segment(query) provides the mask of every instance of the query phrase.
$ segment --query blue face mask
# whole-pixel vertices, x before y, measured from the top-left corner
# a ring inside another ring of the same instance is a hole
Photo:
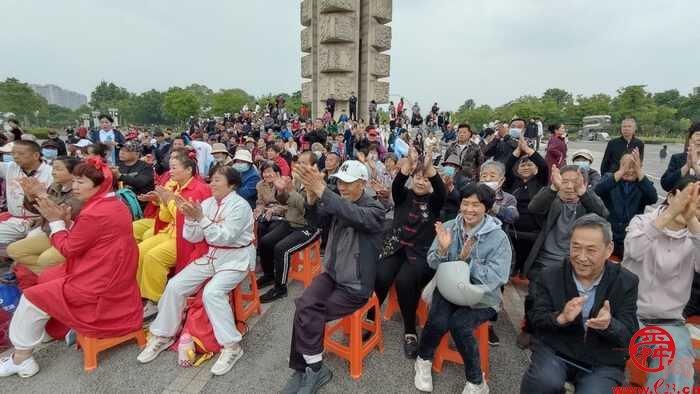
[[[3,162],[13,162],[13,157],[10,153],[7,153],[3,154]]]
[[[579,168],[585,171],[588,171],[590,167],[590,163],[588,161],[584,160],[579,160],[581,161],[574,161],[573,164],[579,166]]]
[[[521,134],[521,129],[517,128],[510,128],[509,130],[509,134],[512,138],[517,139],[519,139]]]
[[[42,156],[47,160],[51,160],[55,159],[58,155],[58,151],[55,149],[46,148],[42,148]]]
[[[441,169],[441,173],[446,176],[451,177],[453,177],[455,174],[455,168],[451,166],[443,166]]]
[[[249,170],[250,164],[244,163],[235,163],[232,165],[232,169],[233,168],[240,173],[243,173]]]

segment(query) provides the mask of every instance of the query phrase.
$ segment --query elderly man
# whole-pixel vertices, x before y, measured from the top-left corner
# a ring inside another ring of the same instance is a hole
[[[608,212],[602,200],[591,190],[587,186],[585,179],[578,166],[568,165],[558,169],[555,165],[551,167],[552,180],[550,187],[541,189],[530,202],[528,209],[530,213],[544,217],[544,224],[524,264],[523,272],[532,282],[538,280],[539,272],[544,268],[551,266],[561,266],[563,259],[569,255],[570,238],[572,226],[576,219],[588,213],[595,213],[603,217],[608,217]],[[524,325],[522,334],[518,339],[518,345],[526,348],[529,344],[528,326]],[[538,288],[531,286],[525,301],[525,308],[526,314],[536,296],[534,292]]]
[[[241,174],[241,183],[236,192],[250,204],[251,208],[255,208],[257,199],[257,191],[256,187],[261,178],[256,168],[253,164],[252,155],[247,149],[237,149],[233,159],[232,167]]]
[[[312,166],[302,163],[295,166],[295,174],[304,186],[306,193],[306,213],[309,223],[315,228],[327,215],[332,218],[324,259],[324,272],[318,275],[295,303],[296,307],[294,318],[289,366],[294,372],[283,389],[282,393],[314,393],[332,378],[332,373],[322,362],[324,334],[326,322],[348,315],[365,305],[373,291],[377,261],[382,243],[382,224],[384,217],[384,210],[381,204],[367,195],[364,190],[369,177],[366,166],[357,160],[345,161],[333,176],[338,180],[337,185],[340,195],[336,194],[327,187],[322,174]]]
[[[689,332],[682,314],[684,307],[690,298],[693,274],[700,271],[700,177],[686,176],[670,191],[664,204],[652,212],[636,216],[630,223],[625,241],[625,255],[622,264],[639,277],[639,297],[637,303],[640,326],[659,326],[667,331],[673,339],[676,351],[671,369],[667,361],[653,356],[649,361],[649,368],[655,368],[663,363],[661,371],[647,374],[647,387],[653,389],[661,378],[665,384],[676,386],[680,390],[685,387],[693,387],[694,379],[693,375],[695,355]]]
[[[448,146],[444,157],[448,158],[453,155],[457,155],[461,168],[461,173],[470,181],[475,181],[479,172],[479,168],[484,161],[484,155],[479,145],[471,141],[473,134],[471,126],[467,124],[460,124],[458,127],[457,140],[453,142]]]
[[[538,296],[528,314],[528,319],[538,341],[533,353],[530,365],[522,379],[520,394],[552,394],[564,392],[564,385],[567,380],[573,380],[577,394],[589,394],[610,393],[613,387],[621,385],[625,378],[624,372],[630,339],[638,329],[638,323],[636,319],[638,279],[633,273],[608,260],[613,250],[612,233],[609,223],[603,218],[595,214],[588,214],[576,220],[573,225],[570,243],[570,252],[561,265],[547,267],[542,272],[540,281],[533,282]]]
[[[518,146],[518,141],[526,126],[525,119],[517,118],[510,121],[510,129],[507,123],[501,123],[497,128],[497,133],[493,134],[487,140],[487,145],[485,148],[485,156],[494,160],[499,161],[505,164],[509,159],[512,153]]]
[[[628,117],[623,120],[621,124],[621,136],[608,142],[601,164],[601,174],[603,175],[610,172],[613,173],[618,170],[622,156],[626,153],[631,153],[636,147],[643,161],[644,153],[644,143],[635,136],[637,126],[635,118]]]

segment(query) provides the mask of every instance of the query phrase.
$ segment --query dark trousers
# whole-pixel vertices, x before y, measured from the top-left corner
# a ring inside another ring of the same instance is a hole
[[[277,221],[265,222],[266,224],[261,226],[259,223],[258,253],[261,265],[266,275],[273,275],[274,271],[275,246],[293,231],[286,220],[277,220]]]
[[[293,369],[303,371],[307,365],[302,355],[315,355],[323,352],[323,344],[326,322],[346,316],[356,311],[367,303],[368,298],[352,293],[340,286],[326,273],[322,273],[315,277],[311,284],[295,302],[296,308],[294,317],[289,366]]]
[[[354,121],[357,121],[357,112],[356,107],[350,106],[349,109],[349,118]]]
[[[291,264],[291,258],[294,253],[302,249],[314,241],[318,236],[320,232],[309,229],[296,229],[289,227],[289,231],[285,237],[278,241],[272,244],[265,244],[264,247],[273,251],[273,263],[268,260],[262,260],[261,265],[266,276],[274,276],[276,286],[281,287],[286,286],[288,279],[288,274]]]
[[[475,384],[479,384],[483,381],[478,346],[473,334],[474,329],[495,315],[496,311],[491,308],[478,308],[464,307],[453,304],[442,297],[438,289],[435,289],[427,323],[422,333],[418,353],[422,360],[433,360],[435,351],[442,337],[449,331],[464,362],[466,380]]]
[[[391,285],[395,284],[398,302],[404,322],[404,330],[406,334],[416,334],[416,311],[423,287],[431,280],[436,272],[428,266],[424,256],[412,256],[410,260],[403,248],[396,253],[381,260],[377,267],[377,272],[375,282],[375,292],[381,305],[387,296]]]
[[[540,344],[535,349],[532,355],[530,364],[522,379],[520,394],[563,394],[565,381],[570,380],[574,382],[576,394],[588,394],[611,393],[613,387],[622,385],[624,380],[624,369],[608,366],[594,367],[588,371],[566,362],[555,354],[552,349],[547,346]]]

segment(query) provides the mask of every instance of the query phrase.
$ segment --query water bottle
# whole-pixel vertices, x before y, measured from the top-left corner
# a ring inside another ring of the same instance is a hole
[[[178,364],[182,367],[190,367],[193,365],[195,358],[195,349],[193,341],[191,335],[187,332],[185,332],[181,335],[178,347]]]

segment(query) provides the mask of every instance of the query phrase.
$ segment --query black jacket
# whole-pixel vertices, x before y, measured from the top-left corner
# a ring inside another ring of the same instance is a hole
[[[493,158],[495,161],[499,161],[505,165],[508,161],[516,147],[517,149],[518,141],[514,139],[509,135],[504,136],[506,137],[500,138],[494,138],[485,148],[485,158]]]
[[[322,225],[326,217],[330,217],[331,221],[324,256],[324,271],[330,275],[336,283],[350,292],[366,298],[370,297],[374,289],[377,264],[383,240],[383,225],[385,214],[385,209],[379,202],[370,197],[365,193],[356,202],[351,202],[336,194],[327,187],[320,199],[313,205],[305,204],[305,216],[311,227],[318,228]]]
[[[561,213],[562,207],[562,200],[558,197],[558,193],[554,191],[549,187],[544,187],[537,193],[528,206],[530,214],[546,216],[544,224],[534,243],[529,255],[524,264],[524,274],[527,274],[538,256],[545,242],[547,235],[555,225]],[[576,209],[576,219],[589,213],[595,213],[603,217],[607,218],[609,213],[601,199],[592,190],[588,189],[580,198],[579,203]]]
[[[644,153],[644,142],[634,136],[629,143],[621,136],[621,137],[610,140],[607,145],[601,164],[601,176],[602,176],[610,172],[614,173],[618,170],[621,157],[627,153],[631,153],[635,148],[639,148],[640,157],[643,161]]]
[[[579,296],[573,277],[571,264],[567,258],[562,266],[555,266],[544,269],[540,280],[530,282],[530,293],[534,295],[534,303],[527,316],[528,322],[534,330],[537,339],[554,350],[559,355],[585,367],[612,366],[624,369],[628,354],[628,347],[631,338],[638,329],[637,306],[638,277],[618,264],[606,261],[603,276],[596,290],[595,299],[589,318],[596,317],[605,300],[609,300],[612,317],[609,327],[602,331],[589,328],[584,330],[581,314],[572,322],[561,327],[556,320],[568,300]]]
[[[519,215],[518,219],[513,227],[514,236],[518,238],[522,236],[534,239],[541,228],[543,220],[542,215],[535,215],[531,214],[528,208],[529,203],[543,187],[547,187],[549,180],[549,170],[545,161],[539,153],[535,152],[529,159],[538,167],[538,174],[525,181],[517,175],[518,158],[515,155],[511,154],[506,165],[506,175],[503,190],[511,194],[516,198]]]
[[[668,192],[678,183],[682,177],[681,168],[686,164],[687,160],[687,153],[678,153],[671,156],[668,166],[666,170],[662,176],[660,182],[663,189]]]
[[[122,162],[118,166],[120,174],[119,181],[123,183],[125,187],[128,187],[133,190],[136,195],[144,194],[154,190],[154,172],[152,167],[142,160],[138,160],[134,165],[128,166]]]

